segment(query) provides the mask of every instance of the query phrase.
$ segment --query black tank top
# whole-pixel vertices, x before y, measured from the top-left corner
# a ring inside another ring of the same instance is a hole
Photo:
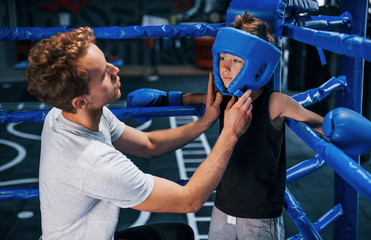
[[[269,115],[269,99],[274,90],[265,87],[264,90],[258,98],[253,102],[252,121],[250,126],[246,133],[240,137],[235,147],[226,170],[217,189],[216,194],[215,206],[226,214],[237,217],[246,218],[274,218],[281,215],[284,202],[284,194],[286,182],[286,163],[284,127],[280,132],[272,126]],[[220,126],[220,132],[223,127],[224,111],[230,97],[224,97],[221,107]]]

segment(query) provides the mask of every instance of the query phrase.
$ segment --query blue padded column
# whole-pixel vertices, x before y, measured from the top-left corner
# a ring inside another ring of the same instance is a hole
[[[358,239],[358,205],[359,199],[358,192],[343,180],[339,175],[335,174],[334,181],[334,198],[335,204],[341,203],[344,211],[344,216],[336,221],[335,220],[333,239],[339,240],[352,239]],[[362,104],[363,78],[364,66],[364,60],[359,58],[353,58],[339,55],[338,72],[339,75],[345,75],[348,81],[348,87],[346,93],[337,95],[337,107],[347,107],[361,114]],[[352,29],[346,34],[354,34],[365,38],[365,34],[367,15],[367,10],[368,0],[340,0],[340,12],[348,11],[351,15],[353,20]],[[352,157],[355,162],[359,163],[359,157]]]

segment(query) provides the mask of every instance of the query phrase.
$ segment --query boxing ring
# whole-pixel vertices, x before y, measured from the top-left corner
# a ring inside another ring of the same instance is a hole
[[[344,14],[337,16],[302,17],[298,16],[287,18],[282,14],[269,15],[266,21],[271,23],[277,36],[282,36],[317,47],[321,61],[325,61],[321,48],[339,54],[339,76],[333,77],[318,87],[293,96],[299,103],[306,107],[321,101],[333,93],[336,93],[336,105],[361,113],[362,106],[363,74],[364,60],[371,61],[371,40],[364,38],[367,6],[367,0],[342,0],[340,9]],[[318,134],[306,124],[287,119],[287,125],[311,148],[317,153],[313,158],[306,160],[287,170],[287,184],[297,181],[326,165],[330,166],[335,171],[334,193],[334,207],[314,222],[310,221],[297,201],[287,188],[285,194],[285,208],[298,229],[300,233],[288,239],[322,239],[320,233],[331,224],[334,224],[333,239],[357,239],[357,231],[358,193],[371,202],[371,174],[359,165],[359,155],[352,155],[346,153]],[[157,38],[168,37],[175,38],[186,37],[213,36],[227,23],[213,24],[196,23],[191,25],[163,26],[145,26],[107,27],[93,28],[96,37],[103,39]],[[111,108],[112,112],[120,119],[150,117],[156,117],[190,115],[200,116],[200,106],[196,105],[184,106],[136,108]],[[33,27],[12,29],[0,27],[0,41],[25,40],[40,40],[51,36],[59,32],[71,31],[72,29],[61,27],[49,28]],[[21,112],[17,111],[10,112],[5,109],[0,109],[0,123],[27,121],[42,122],[49,110]],[[37,188],[10,189],[2,188],[0,192],[0,200],[17,199],[36,199],[40,196]],[[270,11],[270,8],[285,11],[285,1],[261,0],[264,11]],[[229,16],[246,9],[253,3],[242,3],[233,0],[227,12],[227,22]],[[280,70],[274,74],[273,88],[280,91]],[[255,6],[257,14],[252,14],[259,18],[259,7]],[[334,32],[333,29],[340,29],[344,32]]]

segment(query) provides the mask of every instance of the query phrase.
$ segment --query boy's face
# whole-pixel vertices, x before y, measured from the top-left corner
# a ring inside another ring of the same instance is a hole
[[[118,75],[119,69],[113,65],[107,62],[103,53],[95,44],[91,44],[88,48],[85,56],[83,56],[80,60],[81,67],[87,70],[90,78],[89,87],[89,93],[86,97],[89,103],[92,108],[98,108],[102,107],[119,99],[121,95],[120,88],[121,85],[119,76]]]
[[[219,66],[220,76],[223,82],[225,87],[228,88],[230,84],[236,76],[237,76],[244,64],[244,60],[236,56],[230,54],[226,54],[220,53],[219,58]]]

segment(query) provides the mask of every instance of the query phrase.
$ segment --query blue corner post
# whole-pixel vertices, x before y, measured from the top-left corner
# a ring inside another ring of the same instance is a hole
[[[334,225],[333,239],[340,240],[358,239],[358,209],[359,197],[358,192],[354,189],[339,176],[335,172],[334,183],[334,197],[335,205],[341,203],[345,214],[335,222]],[[344,107],[349,108],[361,114],[362,104],[363,81],[364,67],[364,59],[355,58],[339,55],[338,70],[338,75],[345,75],[348,81],[348,87],[346,93],[337,95],[337,103],[338,107]],[[365,37],[367,17],[367,10],[368,0],[340,0],[340,12],[349,11],[353,20],[352,28],[347,33]],[[360,163],[360,157],[351,157],[355,162]]]

